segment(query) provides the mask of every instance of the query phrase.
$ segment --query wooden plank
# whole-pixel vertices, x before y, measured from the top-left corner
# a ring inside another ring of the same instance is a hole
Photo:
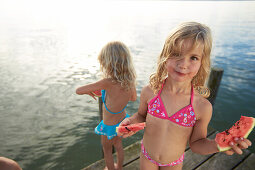
[[[255,154],[253,153],[251,154],[240,164],[235,168],[233,169],[236,170],[255,170]]]
[[[141,146],[140,141],[139,141],[135,142],[135,143],[128,146],[124,148],[124,164],[126,164],[135,159],[138,157],[139,157],[140,153],[140,148]],[[102,169],[106,166],[105,165],[104,159],[102,159],[92,164],[87,167],[86,167],[82,170],[89,170]],[[116,163],[116,153],[113,154],[115,161]]]
[[[139,170],[140,168],[140,159],[138,159],[133,162],[124,167],[123,166],[123,170]]]
[[[96,169],[100,170],[98,169],[104,169],[105,165],[104,160],[99,160],[90,165],[82,169],[83,170],[98,170]]]
[[[216,130],[209,126],[208,125],[207,133],[207,137],[211,135],[209,134],[216,132]]]
[[[138,158],[138,160],[134,161],[139,163],[140,148],[141,146],[140,141],[135,142],[135,143],[130,145],[125,148],[124,149],[124,156],[125,154],[124,161],[124,165],[128,164],[132,164],[131,161]],[[88,170],[103,169],[105,167],[105,163],[103,159],[102,159],[84,168],[83,170]],[[216,131],[213,128],[209,127],[208,128],[208,134],[210,134]],[[187,144],[186,150],[189,150],[189,146]],[[116,161],[116,154],[114,154],[114,158]],[[138,166],[139,168],[139,164],[137,164]],[[135,165],[131,165],[132,167]]]
[[[217,92],[219,88],[222,77],[224,70],[220,68],[211,68],[211,70],[208,81],[208,86],[210,90],[210,95],[208,99],[211,103],[213,105],[214,105],[217,94]]]
[[[188,170],[193,168],[191,167],[195,168],[198,164],[199,163],[205,160],[212,155],[201,155],[193,153],[190,149],[189,150],[187,145],[188,152],[187,150],[185,153],[185,158],[184,163],[183,170],[187,169]],[[133,162],[132,162],[124,167],[123,169],[126,170],[139,170],[139,159],[138,159]],[[214,138],[216,133],[214,129],[209,127],[208,130],[209,139],[210,138]]]
[[[183,170],[188,170],[196,168],[197,166],[202,164],[206,161],[213,156],[214,156],[214,154],[206,155],[202,155],[192,152],[191,149],[190,149],[185,152],[185,156],[183,164]],[[211,127],[209,130],[208,128],[208,136],[206,136],[210,139],[214,139],[216,135],[219,132],[214,131]]]
[[[124,150],[125,158],[124,156],[125,161],[124,159],[124,164],[125,164],[130,161],[134,159],[135,159],[140,156],[141,145],[141,141],[140,140],[135,143],[126,147]]]
[[[209,155],[202,155],[194,153],[190,150],[189,150],[185,152],[185,156],[183,164],[183,170],[188,170],[196,168],[197,166],[201,164],[207,160],[212,156],[213,156],[213,154]]]
[[[208,127],[207,132],[207,137],[208,137],[215,133],[216,131],[216,130],[210,127]],[[190,149],[189,144],[189,142],[186,147],[185,151],[188,151]],[[215,137],[215,136],[214,135],[214,137]]]
[[[231,169],[247,155],[249,154],[249,151],[247,150],[243,150],[243,154],[241,155],[235,154],[231,155],[227,155],[224,153],[218,153],[214,156],[208,160],[196,169],[197,170],[211,170],[220,169],[218,170],[225,169]]]
[[[191,150],[190,151],[188,145],[186,148],[188,151],[185,153],[184,168],[188,169],[186,170],[190,169],[190,166],[187,166],[192,164],[192,167],[196,167],[197,165],[197,163],[199,163],[205,160],[212,155],[201,155],[193,153]],[[127,170],[133,169],[131,170],[139,169],[139,161],[140,161],[138,158],[137,160],[127,165],[122,169]],[[216,133],[216,132],[213,128],[209,127],[208,128],[208,132],[209,138],[214,138]],[[140,150],[139,151],[140,153]]]

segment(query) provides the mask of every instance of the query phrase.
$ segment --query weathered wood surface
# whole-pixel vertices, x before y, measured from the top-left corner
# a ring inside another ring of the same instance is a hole
[[[124,161],[124,167],[127,163],[128,164],[134,160],[139,158],[140,150],[140,141],[138,141],[131,145],[126,147],[124,150],[124,156],[125,154]],[[100,160],[92,164],[85,168],[83,169],[86,170],[101,170],[105,167],[105,163],[103,159]],[[114,154],[114,158],[116,161],[116,154]]]
[[[208,99],[211,103],[213,105],[214,105],[216,98],[217,94],[220,84],[223,74],[224,70],[220,68],[211,68],[211,70],[207,84],[209,89],[210,89],[210,95]]]
[[[255,154],[251,153],[253,154],[249,154],[244,161],[240,163],[237,167],[234,168],[234,170],[255,170]]]
[[[190,169],[194,169],[204,162],[206,161],[213,156],[214,156],[214,154],[208,155],[203,155],[197,154],[191,151],[191,149],[189,149],[185,152],[185,156],[183,164],[183,169],[187,170]],[[212,139],[216,137],[215,136],[217,132],[212,130],[208,130],[208,138]]]
[[[236,154],[229,156],[223,153],[219,153],[208,155],[200,155],[192,152],[188,145],[185,152],[185,158],[183,164],[183,170],[189,170],[193,169],[200,170],[229,170],[233,169],[238,170],[255,170],[255,154],[250,152],[249,150],[244,150],[244,153],[241,155]],[[140,146],[140,141],[137,142],[129,146],[124,149],[125,156],[123,168],[125,170],[139,170],[139,164]],[[86,170],[100,170],[104,169],[105,165],[104,160],[102,159],[83,169]],[[209,126],[208,131],[208,138],[212,138],[211,139],[215,138],[215,136],[217,132],[211,128]],[[116,161],[116,154],[114,154],[115,159]]]
[[[230,156],[223,153],[218,153],[216,154],[211,158],[202,164],[202,165],[197,168],[197,170],[215,170],[215,169],[219,170],[224,169],[229,170],[236,166],[249,152],[248,150],[244,150],[244,153],[241,155],[235,154]]]
[[[124,150],[124,156],[125,154],[124,160],[124,169],[128,169],[126,168],[125,167],[132,167],[136,166],[134,164],[140,165],[139,164],[139,160],[140,150],[141,144],[140,146],[140,141],[138,141],[131,145],[126,147]],[[103,169],[105,165],[104,160],[102,159],[92,164],[85,168],[83,169],[86,170],[92,170]],[[208,130],[208,134],[211,135],[214,131],[214,129],[209,127]],[[114,154],[114,157],[116,161],[116,154]],[[190,148],[187,146],[186,150],[188,150]]]

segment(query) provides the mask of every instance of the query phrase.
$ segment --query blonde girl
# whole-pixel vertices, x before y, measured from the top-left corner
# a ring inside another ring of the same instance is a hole
[[[119,125],[121,121],[129,116],[126,112],[125,108],[126,108],[128,101],[136,101],[136,94],[135,83],[136,75],[133,64],[131,56],[129,50],[126,45],[121,42],[116,41],[110,42],[103,47],[98,57],[99,62],[101,70],[103,74],[103,79],[91,84],[80,87],[75,92],[80,95],[87,94],[91,96],[95,99],[95,95],[93,92],[97,90],[101,90],[102,94],[102,98],[104,106],[103,111],[103,119],[95,129],[95,133],[101,136],[101,142],[103,147],[105,163],[106,163],[106,169],[112,170],[115,169],[121,170],[124,158],[124,154],[123,149],[122,142],[121,138],[117,136],[116,129]],[[114,164],[112,153],[112,146],[114,146],[117,153],[117,164]]]
[[[210,140],[206,138],[207,132],[207,127],[212,115],[212,105],[205,97],[209,95],[200,92],[207,91],[204,85],[210,70],[210,56],[212,44],[212,39],[210,29],[206,26],[202,24],[194,22],[185,22],[174,29],[172,33],[167,37],[162,51],[159,57],[157,67],[156,73],[152,74],[150,78],[150,84],[144,87],[141,92],[139,110],[133,116],[124,120],[120,125],[124,125],[146,121],[146,127],[141,145],[140,166],[140,170],[159,170],[182,169],[184,157],[185,148],[188,142],[192,151],[201,154],[209,154],[218,152],[217,146],[214,140]],[[242,153],[241,149],[246,148],[252,143],[246,139],[237,139],[238,146],[232,144],[232,150],[226,152],[227,154]],[[131,132],[126,134],[118,134],[126,137],[134,134]]]

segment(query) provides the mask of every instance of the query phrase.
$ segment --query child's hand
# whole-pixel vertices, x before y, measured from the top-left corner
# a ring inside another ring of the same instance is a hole
[[[233,155],[234,153],[241,154],[243,153],[242,149],[246,149],[250,146],[252,145],[251,141],[245,138],[235,138],[236,143],[235,141],[235,143],[231,142],[230,141],[230,146],[233,148],[229,150],[224,152],[225,153],[228,155]]]
[[[95,99],[96,100],[97,100],[94,93],[92,92],[88,93],[88,95],[89,95]]]
[[[136,132],[131,131],[126,133],[120,133],[119,131],[117,132],[118,136],[122,136],[124,138],[134,135]],[[129,118],[125,118],[120,124],[119,126],[126,126],[131,124],[131,122]]]

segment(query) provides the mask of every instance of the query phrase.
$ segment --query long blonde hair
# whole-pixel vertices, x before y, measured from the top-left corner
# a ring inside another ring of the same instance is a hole
[[[174,53],[178,53],[178,54],[182,51],[183,43],[188,40],[193,44],[192,49],[196,47],[201,44],[204,46],[202,59],[200,68],[196,76],[192,80],[192,84],[195,89],[204,97],[208,97],[210,93],[209,89],[204,86],[206,80],[209,74],[210,70],[210,56],[212,45],[212,40],[210,28],[205,25],[195,22],[184,22],[174,29],[171,33],[167,38],[164,45],[163,49],[158,59],[157,68],[156,72],[150,76],[150,85],[155,93],[157,93],[161,87],[161,85],[167,77],[167,72],[165,67],[167,59],[174,57]]]
[[[118,82],[122,85],[121,86],[127,89],[128,89],[132,88],[135,84],[136,75],[129,49],[127,47],[124,43],[118,41],[114,41],[106,44],[102,49],[99,55],[98,54],[98,59],[100,63],[100,68],[103,73],[104,78],[112,78],[114,82]]]

